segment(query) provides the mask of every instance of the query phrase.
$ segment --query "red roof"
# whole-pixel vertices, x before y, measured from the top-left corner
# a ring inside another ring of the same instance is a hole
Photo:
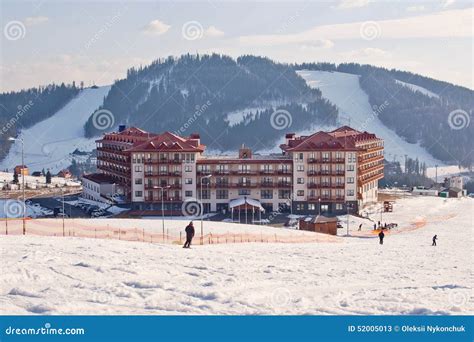
[[[325,150],[358,150],[356,143],[360,141],[369,140],[381,140],[375,136],[377,135],[371,133],[358,131],[348,126],[343,126],[330,132],[319,131],[309,136],[296,137],[292,139],[286,144],[281,145],[281,148],[286,151],[302,151]]]
[[[176,151],[177,152],[203,152],[205,147],[201,144],[197,138],[184,138],[174,134],[170,132],[166,132],[156,135],[149,139],[144,142],[138,142],[134,143],[134,146],[125,151],[132,152],[161,151],[170,152]]]

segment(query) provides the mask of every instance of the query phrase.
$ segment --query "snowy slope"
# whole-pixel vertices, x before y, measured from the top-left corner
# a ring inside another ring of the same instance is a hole
[[[25,143],[25,164],[33,171],[45,169],[49,168],[52,172],[56,172],[70,165],[72,159],[70,154],[77,148],[83,151],[90,151],[95,147],[94,138],[88,140],[84,136],[84,125],[90,116],[102,103],[104,98],[110,89],[110,85],[95,89],[89,88],[84,90],[53,116],[21,132],[20,137],[24,139]],[[6,158],[0,164],[0,169],[10,169],[15,165],[21,164],[21,142],[15,142]]]
[[[417,91],[421,93],[430,97],[439,98],[439,95],[436,94],[430,91],[425,88],[410,83],[402,82],[404,81],[395,80],[396,82],[397,83],[412,90],[412,91],[417,92]]]
[[[322,91],[322,95],[336,105],[337,105],[340,111],[340,119],[341,123],[347,124],[350,117],[350,125],[356,129],[366,130],[375,133],[384,140],[385,146],[385,155],[388,160],[397,160],[403,163],[405,154],[413,158],[417,157],[421,161],[425,161],[428,166],[441,165],[445,165],[433,157],[423,148],[417,144],[411,144],[402,139],[393,131],[385,126],[374,112],[369,102],[367,94],[360,88],[359,81],[359,76],[351,74],[336,72],[314,71],[302,70],[297,72],[300,76],[304,78],[310,87],[318,88]]]
[[[187,251],[179,246],[120,241],[73,238],[20,236],[2,236],[0,252],[3,268],[0,280],[0,314],[286,314],[473,314],[472,289],[472,242],[465,236],[473,236],[472,216],[474,200],[468,198],[450,199],[423,197],[403,200],[391,215],[390,220],[405,222],[423,219],[425,224],[417,229],[396,233],[388,232],[383,245],[379,245],[376,236],[343,238],[343,243],[287,244],[260,243],[195,246]],[[434,234],[439,235],[438,247],[431,247],[431,239]],[[400,208],[416,208],[419,212],[405,212]]]

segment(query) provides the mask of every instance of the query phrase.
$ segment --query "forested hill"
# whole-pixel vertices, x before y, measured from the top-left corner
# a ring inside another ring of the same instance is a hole
[[[188,55],[156,61],[148,66],[129,70],[126,78],[115,82],[104,101],[103,108],[111,112],[115,122],[133,125],[157,132],[167,130],[186,135],[195,131],[201,133],[202,140],[210,149],[223,150],[235,149],[243,143],[258,149],[270,148],[287,130],[296,131],[309,128],[311,124],[336,124],[338,112],[337,108],[322,98],[319,90],[309,88],[303,79],[299,77],[291,66],[280,64],[266,58],[251,56],[243,56],[236,59],[220,55]],[[85,133],[87,137],[97,136],[103,133],[94,122],[94,115],[85,126]],[[233,119],[227,116],[234,113]]]
[[[414,143],[418,142],[435,157],[446,162],[454,162],[463,166],[471,166],[474,161],[474,138],[474,123],[470,122],[473,118],[474,104],[474,92],[470,89],[408,72],[352,63],[347,64],[315,63],[306,63],[293,66],[297,70],[306,69],[311,70],[334,71],[360,75],[359,81],[361,87],[368,95],[370,104],[379,108],[383,103],[387,103],[377,115],[383,123],[409,142]],[[432,93],[431,95],[412,87],[406,86],[402,82],[423,88]]]
[[[9,151],[11,143],[8,139],[10,137],[15,137],[20,130],[30,127],[39,122],[53,115],[73,98],[80,90],[75,84],[67,85],[63,84],[59,85],[52,85],[13,92],[3,93],[0,94],[0,161],[4,158]]]

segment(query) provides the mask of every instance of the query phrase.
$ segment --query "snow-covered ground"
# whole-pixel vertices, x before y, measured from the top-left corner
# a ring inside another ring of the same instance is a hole
[[[419,92],[425,95],[430,97],[439,98],[439,95],[430,91],[425,88],[409,83],[397,80],[396,79],[396,83],[408,88],[415,92]]]
[[[398,136],[395,132],[384,125],[378,118],[379,112],[374,110],[370,104],[366,93],[360,88],[358,75],[337,72],[315,71],[301,70],[296,72],[306,80],[307,84],[311,87],[319,88],[322,92],[322,96],[326,98],[336,105],[340,111],[340,118],[344,119],[345,124],[350,117],[350,125],[356,129],[365,130],[376,133],[380,138],[384,139],[386,159],[391,160],[397,159],[403,165],[404,155],[414,158],[418,157],[419,160],[426,162],[428,166],[440,165],[444,165],[441,161],[437,160],[418,144],[410,144]],[[379,104],[379,111],[383,110],[382,104]],[[390,107],[390,100],[388,97],[387,102]]]
[[[21,132],[19,138],[24,139],[25,145],[25,164],[33,171],[39,171],[50,168],[51,172],[55,173],[70,165],[72,158],[71,153],[77,148],[82,151],[91,151],[95,146],[95,138],[89,139],[84,137],[84,125],[92,114],[102,103],[104,98],[110,90],[110,86],[105,86],[95,89],[89,88],[84,90],[54,115]],[[21,165],[21,142],[18,141],[13,144],[8,155],[0,164],[0,169],[10,169],[16,165]]]
[[[423,217],[425,224],[399,233],[387,232],[384,245],[379,244],[376,236],[337,238],[341,243],[282,244],[268,243],[231,244],[196,246],[186,251],[179,246],[97,239],[21,236],[1,236],[2,276],[0,280],[0,314],[272,314],[473,314],[472,287],[473,282],[472,255],[472,212],[474,200],[468,198],[450,199],[425,197],[403,199],[395,204],[393,214],[387,214],[387,219],[400,222],[412,222]],[[439,238],[437,247],[431,246],[431,239],[436,233]],[[245,227],[239,224],[236,229]],[[297,232],[288,230],[291,235]]]

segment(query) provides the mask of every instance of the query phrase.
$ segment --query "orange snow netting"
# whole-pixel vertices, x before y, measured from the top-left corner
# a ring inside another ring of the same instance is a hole
[[[87,225],[72,219],[26,219],[25,222],[25,234],[28,235],[66,237],[75,237],[147,242],[151,243],[182,244],[185,240],[185,232],[171,232],[165,227],[164,235],[162,230],[158,228],[151,229],[141,228],[127,228],[115,227],[111,224],[107,224],[107,220],[102,224]],[[301,243],[324,242],[338,242],[337,237],[318,233],[306,234],[280,234],[277,232],[273,234],[269,233],[242,233],[238,232],[234,233],[229,232],[223,233],[208,233],[201,236],[198,229],[196,229],[196,234],[193,240],[193,244],[214,244],[259,242],[268,243]],[[23,219],[4,219],[0,221],[0,235],[23,235]],[[208,222],[206,224],[208,231],[210,226],[219,224],[219,222]]]

